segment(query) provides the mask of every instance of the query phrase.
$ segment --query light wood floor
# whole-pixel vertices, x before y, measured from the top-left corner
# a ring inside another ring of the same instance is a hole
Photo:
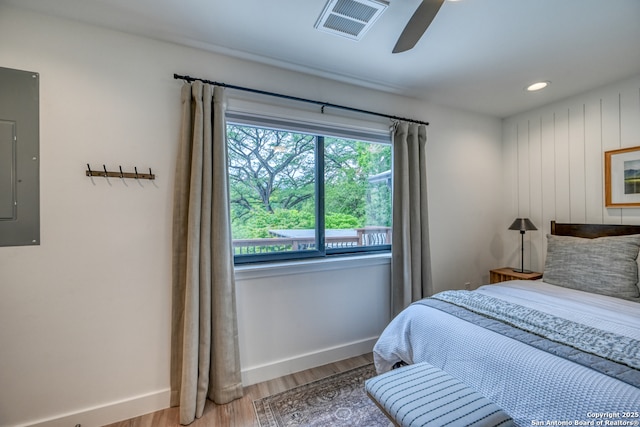
[[[338,373],[371,363],[374,359],[370,353],[365,355],[359,356],[319,367],[296,373],[265,382],[245,387],[244,392],[244,397],[226,405],[216,405],[208,400],[203,416],[192,423],[189,427],[258,427],[253,406],[253,401],[270,395]],[[180,426],[178,408],[171,408],[108,425],[107,427],[175,427]]]

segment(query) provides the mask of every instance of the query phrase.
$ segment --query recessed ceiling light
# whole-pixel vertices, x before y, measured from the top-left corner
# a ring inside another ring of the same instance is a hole
[[[547,87],[550,83],[549,81],[540,81],[542,82],[537,82],[530,85],[525,88],[528,91],[538,91]]]

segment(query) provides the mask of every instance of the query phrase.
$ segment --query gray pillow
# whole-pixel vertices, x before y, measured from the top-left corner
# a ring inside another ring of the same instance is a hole
[[[573,289],[637,301],[640,294],[638,286],[638,265],[636,261],[640,245],[640,235],[605,237],[590,239],[565,236],[547,235],[548,243],[547,254],[543,276],[543,280],[548,283]]]

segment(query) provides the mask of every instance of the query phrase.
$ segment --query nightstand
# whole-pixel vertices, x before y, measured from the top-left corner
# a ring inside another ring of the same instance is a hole
[[[506,281],[513,280],[536,280],[542,278],[543,274],[538,272],[522,273],[515,271],[511,268],[506,267],[502,268],[490,270],[490,284]]]

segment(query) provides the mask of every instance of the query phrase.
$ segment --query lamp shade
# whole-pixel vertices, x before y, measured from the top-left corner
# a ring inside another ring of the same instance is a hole
[[[524,231],[533,230],[537,230],[537,229],[533,223],[527,218],[516,218],[509,228],[509,230],[518,230],[524,232]]]

